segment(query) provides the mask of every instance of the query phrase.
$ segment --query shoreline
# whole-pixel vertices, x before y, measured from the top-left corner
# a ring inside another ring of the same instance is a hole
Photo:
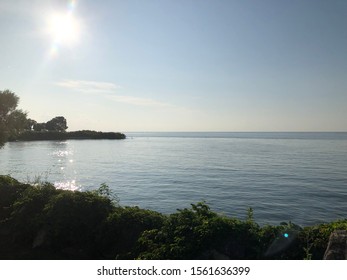
[[[14,138],[9,140],[9,142],[20,141],[35,141],[56,140],[101,140],[105,139],[114,140],[121,140],[126,139],[126,135],[122,133],[118,132],[104,132],[88,130],[82,130],[78,131],[65,132],[59,131],[27,131]]]

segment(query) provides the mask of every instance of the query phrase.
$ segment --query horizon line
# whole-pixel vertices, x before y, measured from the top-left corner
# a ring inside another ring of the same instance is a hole
[[[174,131],[124,131],[124,133],[347,133],[347,129],[346,131],[228,131],[206,130],[192,131],[178,131],[172,130]]]

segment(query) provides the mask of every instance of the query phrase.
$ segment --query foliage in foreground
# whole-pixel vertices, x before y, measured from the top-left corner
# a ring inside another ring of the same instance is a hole
[[[283,223],[277,226],[268,225],[261,227],[253,221],[251,208],[246,221],[219,215],[212,211],[206,203],[192,204],[192,208],[179,210],[171,215],[163,215],[157,212],[133,207],[121,207],[112,191],[103,183],[98,190],[90,192],[76,192],[55,189],[50,183],[42,183],[34,186],[21,183],[8,176],[0,176],[0,259],[322,259],[331,231],[338,229],[347,229],[347,220],[342,220],[331,223],[302,228],[292,223]]]

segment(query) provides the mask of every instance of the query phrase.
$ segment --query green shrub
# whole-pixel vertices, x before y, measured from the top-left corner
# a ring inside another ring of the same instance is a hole
[[[106,220],[109,214],[113,209],[113,205],[109,199],[90,192],[78,192],[64,191],[52,198],[45,206],[43,210],[45,218],[45,225],[47,232],[47,237],[43,245],[48,246],[60,255],[70,258],[92,258],[97,249],[96,244],[96,236],[99,231],[103,221]]]
[[[236,219],[232,219],[218,215],[210,210],[210,208],[205,203],[201,202],[197,204],[193,204],[191,209],[178,210],[178,213],[171,214],[165,222],[162,228],[148,231],[145,231],[139,240],[139,258],[144,259],[204,259],[222,257],[222,258],[239,259],[256,258],[258,249],[254,246],[257,241],[258,226],[251,222],[242,222]]]
[[[18,245],[26,246],[30,246],[33,244],[34,240],[41,228],[45,227],[45,217],[43,210],[45,206],[53,196],[57,194],[58,191],[55,189],[53,185],[47,184],[36,186],[36,187],[31,186],[25,189],[22,193],[20,197],[13,203],[11,215],[8,223],[14,232],[13,236],[14,242]]]
[[[268,225],[262,227],[260,231],[260,245],[262,254],[258,257],[261,259],[304,259],[304,252],[303,247],[301,243],[300,236],[301,231],[302,233],[302,228],[299,226],[290,222],[288,223],[282,223],[278,226],[274,226]]]
[[[309,227],[305,227],[299,236],[303,247],[305,252],[305,259],[314,259],[318,260],[323,258],[329,239],[331,233],[336,230],[347,230],[347,219],[343,220],[339,220],[329,223],[322,224]]]
[[[137,207],[118,207],[107,219],[98,235],[99,253],[102,258],[115,259],[113,258],[122,259],[132,259],[136,257],[135,246],[138,239],[144,231],[149,230],[157,229],[161,228],[166,218],[166,217],[159,213],[154,211],[141,209]]]
[[[285,259],[322,259],[328,243],[329,236],[334,230],[343,229],[347,230],[347,219],[303,228],[290,222],[275,226],[269,225],[261,227],[254,222],[252,209],[248,209],[248,218],[244,221],[219,215],[211,210],[206,203],[200,202],[170,215],[163,215],[157,212],[133,207],[119,207],[118,198],[107,185],[102,184],[98,190],[87,192],[74,192],[66,190],[57,190],[52,184],[40,182],[34,185],[23,184],[8,176],[0,176],[0,259],[7,259]]]
[[[29,185],[19,183],[18,181],[9,176],[5,176],[1,175],[0,178],[0,221],[4,220],[9,217],[9,216],[11,212],[11,207],[14,203],[20,196],[22,193]]]

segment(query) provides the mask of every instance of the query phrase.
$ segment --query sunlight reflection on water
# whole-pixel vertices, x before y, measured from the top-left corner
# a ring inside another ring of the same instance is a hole
[[[59,174],[59,178],[62,178],[62,180],[54,180],[54,186],[59,189],[70,190],[74,191],[79,190],[83,187],[79,183],[78,185],[76,176],[77,172],[74,165],[74,150],[73,152],[74,147],[73,143],[67,142],[57,142],[56,145],[55,150],[47,155],[55,161],[53,165],[54,169],[55,168],[53,172]]]
[[[66,157],[70,155],[73,155],[72,151],[62,150],[58,150],[60,151],[55,151],[51,154],[54,156],[61,157]]]
[[[48,141],[44,142],[8,143],[0,151],[0,174],[9,174],[19,180],[25,181],[29,175],[35,179],[38,175],[51,182],[59,189],[78,190],[92,190],[98,188],[104,182],[119,196],[121,205],[136,205],[165,213],[173,213],[178,208],[190,207],[190,203],[206,200],[213,210],[231,216],[246,217],[248,207],[253,207],[256,221],[267,223],[276,223],[289,220],[299,224],[306,225],[345,217],[347,209],[347,137],[340,139],[317,139],[211,138],[135,137],[122,141],[93,140],[60,142]]]
[[[60,181],[54,182],[54,186],[58,189],[60,189],[76,191],[81,189],[81,186],[80,186],[76,184],[76,180],[73,180],[69,181],[63,181],[65,182]]]

